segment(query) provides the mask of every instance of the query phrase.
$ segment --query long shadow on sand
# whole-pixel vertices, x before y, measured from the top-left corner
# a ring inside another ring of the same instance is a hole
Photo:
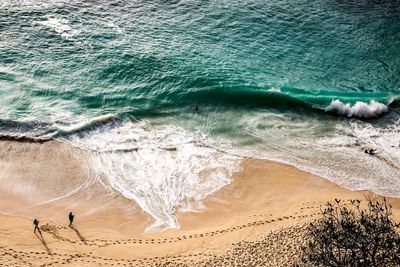
[[[74,229],[74,231],[80,240],[86,245],[87,245],[86,239],[82,236],[80,232],[73,226],[71,225],[70,227],[73,231]]]
[[[35,233],[35,234],[37,237],[42,243],[46,250],[49,255],[52,255],[52,253],[48,246],[47,245],[47,244],[43,236],[41,231],[40,230],[36,232]]]

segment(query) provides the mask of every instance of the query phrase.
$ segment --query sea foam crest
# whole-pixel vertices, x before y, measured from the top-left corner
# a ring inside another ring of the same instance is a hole
[[[331,112],[335,112],[340,115],[343,115],[349,117],[369,118],[373,118],[378,116],[384,113],[388,112],[388,106],[379,102],[372,100],[368,103],[357,101],[354,105],[348,104],[350,103],[345,104],[339,100],[333,100],[329,106],[324,111]]]
[[[274,93],[280,93],[281,92],[280,88],[272,87],[267,91]]]
[[[25,10],[38,10],[51,7],[54,6],[61,5],[66,1],[64,0],[2,0],[0,3],[0,8],[18,8],[19,11],[22,7]]]
[[[38,22],[40,24],[44,26],[48,27],[52,29],[63,37],[66,38],[70,38],[79,35],[81,31],[77,29],[72,28],[69,24],[69,20],[62,18],[55,18],[49,17],[46,21],[42,21]]]
[[[161,226],[168,228],[178,228],[179,224],[175,216],[176,210],[197,210],[204,198],[231,182],[231,175],[238,169],[237,158],[222,152],[210,145],[212,141],[202,134],[189,132],[181,128],[173,126],[153,126],[145,122],[125,122],[123,123],[110,123],[94,130],[78,134],[70,139],[73,144],[87,150],[92,151],[92,159],[93,169],[97,170],[101,176],[105,177],[105,182],[115,190],[127,198],[133,200],[146,212],[154,218],[156,222],[149,228]]]

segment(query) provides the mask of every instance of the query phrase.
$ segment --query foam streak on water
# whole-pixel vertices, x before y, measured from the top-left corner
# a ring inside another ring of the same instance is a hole
[[[55,18],[51,17],[46,20],[37,22],[39,24],[48,27],[52,29],[63,37],[66,38],[71,38],[77,35],[79,35],[80,31],[81,30],[75,29],[73,29],[69,24],[68,20],[61,18]]]

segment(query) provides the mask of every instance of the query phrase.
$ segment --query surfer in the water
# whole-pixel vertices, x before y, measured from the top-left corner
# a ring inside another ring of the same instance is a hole
[[[375,150],[371,148],[366,148],[364,151],[366,154],[373,155],[376,153],[376,150]]]

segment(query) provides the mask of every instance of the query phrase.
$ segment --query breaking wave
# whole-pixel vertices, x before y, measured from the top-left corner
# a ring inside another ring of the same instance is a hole
[[[330,112],[334,112],[340,115],[349,117],[368,118],[374,118],[379,116],[389,111],[389,109],[387,105],[380,103],[376,101],[372,100],[368,103],[357,101],[353,106],[349,103],[345,104],[339,100],[333,100],[329,106],[324,111]]]

